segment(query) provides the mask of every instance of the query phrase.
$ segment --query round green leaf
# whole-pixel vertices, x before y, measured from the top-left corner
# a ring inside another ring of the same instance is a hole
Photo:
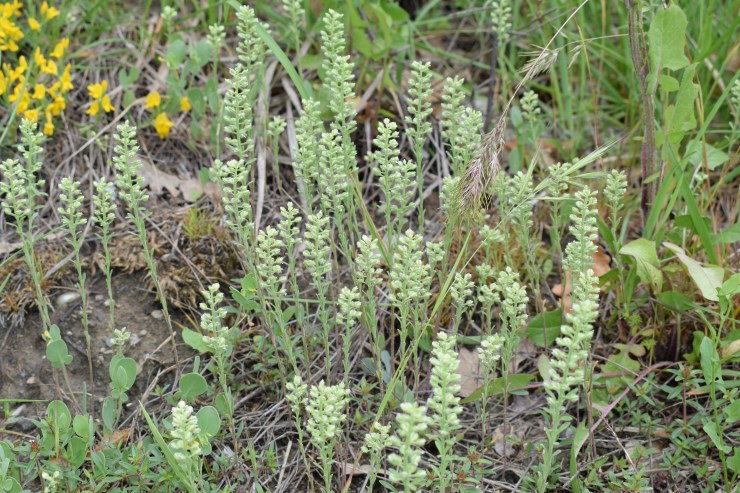
[[[54,400],[49,403],[47,407],[47,420],[51,423],[55,423],[59,430],[66,430],[71,424],[71,415],[69,410],[65,403],[58,400]]]
[[[179,384],[179,398],[189,401],[202,394],[208,389],[208,384],[204,377],[198,373],[187,373],[181,378]]]
[[[212,406],[203,406],[196,414],[198,425],[201,430],[201,432],[210,438],[217,434],[221,425],[221,420],[218,411]]]

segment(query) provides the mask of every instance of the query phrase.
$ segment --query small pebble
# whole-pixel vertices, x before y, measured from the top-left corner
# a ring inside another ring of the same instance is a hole
[[[27,418],[23,418],[18,421],[18,423],[20,426],[23,432],[28,432],[34,429],[36,426],[33,420]]]
[[[26,380],[26,384],[31,385],[35,385],[39,383],[39,381],[37,377],[36,376],[32,376]]]
[[[58,296],[56,302],[57,308],[62,310],[67,308],[71,303],[79,299],[80,297],[79,292],[68,292],[62,294]]]
[[[142,337],[146,336],[148,333],[149,332],[145,329],[143,329],[139,332],[139,336]]]
[[[99,294],[95,296],[95,300],[98,301],[102,301],[106,300],[106,296],[102,295],[103,294]]]
[[[155,310],[154,310],[150,313],[151,317],[157,320],[159,320],[163,319],[163,314],[162,310],[157,309]]]

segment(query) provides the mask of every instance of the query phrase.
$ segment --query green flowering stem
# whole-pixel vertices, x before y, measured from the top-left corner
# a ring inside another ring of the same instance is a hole
[[[368,486],[367,491],[372,493],[374,484],[377,478],[377,472],[380,468],[381,461],[383,454],[383,450],[388,446],[390,437],[390,425],[383,425],[376,421],[373,424],[370,432],[365,435],[364,444],[361,449],[362,452],[370,455],[370,468],[368,476]]]
[[[431,421],[436,427],[435,444],[438,450],[440,464],[436,471],[438,489],[439,493],[446,493],[448,486],[453,481],[452,472],[448,470],[450,464],[453,460],[452,455],[453,448],[457,442],[457,432],[462,426],[460,421],[461,409],[459,393],[461,388],[459,383],[461,376],[457,373],[459,362],[454,348],[455,342],[455,336],[451,337],[441,331],[436,341],[434,340],[431,360],[432,370],[430,381],[432,388],[432,394],[428,402],[428,407],[432,412]]]
[[[136,143],[136,128],[128,122],[117,125],[117,133],[113,136],[117,144],[114,148],[113,162],[117,173],[116,184],[121,196],[128,206],[129,210],[127,217],[134,223],[142,249],[143,256],[162,307],[165,322],[169,331],[171,344],[176,364],[180,362],[172,323],[168,307],[168,303],[157,273],[157,265],[153,256],[153,252],[148,245],[146,223],[151,214],[141,204],[148,199],[148,195],[143,192],[142,186],[143,180],[138,174],[142,162],[136,157],[139,147]]]
[[[309,417],[306,427],[311,437],[312,444],[319,450],[326,493],[331,492],[332,470],[334,463],[334,450],[337,438],[341,435],[343,425],[346,420],[345,410],[349,402],[349,391],[342,382],[334,386],[327,386],[323,380],[317,385],[312,387],[309,392],[309,399],[306,407]]]
[[[109,308],[109,320],[108,327],[111,332],[115,327],[115,302],[112,287],[112,274],[110,244],[111,234],[110,229],[115,217],[114,184],[103,178],[93,184],[97,193],[93,196],[94,210],[93,218],[100,231],[98,235],[103,249],[104,259],[103,269],[105,277]]]
[[[302,417],[303,409],[308,404],[307,393],[308,386],[303,381],[299,373],[295,373],[293,380],[286,383],[286,400],[290,403],[295,426],[298,434],[298,445],[306,470],[306,476],[308,477],[310,485],[310,491],[314,491],[314,485],[311,464],[306,451],[305,440],[304,426]]]
[[[400,405],[401,412],[396,419],[398,427],[395,434],[389,438],[389,445],[397,449],[399,453],[393,453],[388,456],[388,461],[393,467],[389,472],[390,481],[402,484],[404,493],[417,491],[425,479],[426,473],[419,467],[423,453],[423,447],[426,441],[425,437],[430,421],[426,414],[426,408],[414,403],[405,402]]]
[[[80,254],[82,243],[79,228],[87,225],[87,220],[83,219],[81,210],[82,204],[82,198],[79,188],[79,182],[73,182],[71,178],[66,177],[61,180],[59,187],[61,192],[60,197],[62,205],[60,212],[63,224],[67,229],[68,235],[67,239],[73,251],[73,263],[78,279],[78,290],[81,301],[81,319],[86,346],[90,384],[91,400],[91,411],[94,415],[94,377],[93,373],[91,339],[89,331],[88,308],[88,298],[85,285],[86,275],[83,271]]]
[[[21,241],[23,256],[33,282],[37,306],[40,314],[44,333],[48,332],[52,325],[50,319],[47,300],[42,290],[43,273],[34,253],[35,244],[34,227],[33,223],[37,216],[39,208],[38,199],[43,196],[42,188],[45,184],[44,180],[39,179],[37,175],[43,165],[41,154],[43,150],[42,144],[44,139],[43,135],[37,131],[37,124],[29,120],[23,119],[20,125],[22,144],[19,149],[24,159],[24,165],[18,159],[8,159],[0,163],[0,171],[6,180],[0,182],[0,196],[6,196],[1,205],[7,215],[14,218],[16,231]]]

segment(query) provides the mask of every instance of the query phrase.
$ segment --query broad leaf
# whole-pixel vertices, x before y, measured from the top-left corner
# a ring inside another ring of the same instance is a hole
[[[717,290],[722,286],[724,275],[724,270],[717,266],[703,266],[697,261],[686,255],[682,248],[674,244],[664,241],[663,245],[674,253],[685,267],[689,275],[699,289],[703,297],[710,301],[718,301],[718,297]]]
[[[660,270],[660,262],[657,255],[656,246],[654,241],[643,238],[639,238],[630,242],[622,247],[619,253],[625,255],[632,257],[635,261],[638,276],[644,282],[650,285],[656,293],[660,293],[662,286],[662,274]]]
[[[673,3],[669,8],[661,10],[657,13],[651,22],[648,35],[650,64],[650,88],[654,88],[657,81],[657,74],[664,68],[676,70],[686,67],[690,62],[684,53],[685,35],[688,22],[683,10]]]

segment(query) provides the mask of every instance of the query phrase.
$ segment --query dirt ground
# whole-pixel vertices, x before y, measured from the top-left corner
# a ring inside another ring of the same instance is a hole
[[[140,365],[136,383],[129,393],[131,397],[142,396],[162,368],[170,367],[175,361],[166,324],[162,318],[161,308],[152,294],[145,289],[145,274],[140,272],[132,274],[122,273],[113,276],[113,288],[116,301],[116,327],[126,327],[132,335],[124,352]],[[67,390],[60,370],[55,374],[45,356],[46,344],[42,337],[41,323],[37,312],[33,311],[27,315],[22,327],[0,326],[0,399],[46,400],[60,398]],[[57,324],[73,358],[72,363],[66,367],[69,382],[79,402],[84,382],[90,395],[89,374],[85,340],[80,319],[80,300],[68,291],[57,290],[50,300],[55,307],[51,316],[52,322]],[[112,333],[109,329],[109,311],[103,278],[91,286],[89,313],[89,328],[92,346],[95,403],[99,403],[108,392],[108,364],[115,350],[111,343]],[[25,415],[35,415],[43,409],[33,409],[37,404],[27,402]],[[157,384],[162,385],[172,381],[171,374],[168,378],[159,378]],[[181,343],[177,353],[188,352]],[[40,401],[39,406],[45,407],[45,403]]]

